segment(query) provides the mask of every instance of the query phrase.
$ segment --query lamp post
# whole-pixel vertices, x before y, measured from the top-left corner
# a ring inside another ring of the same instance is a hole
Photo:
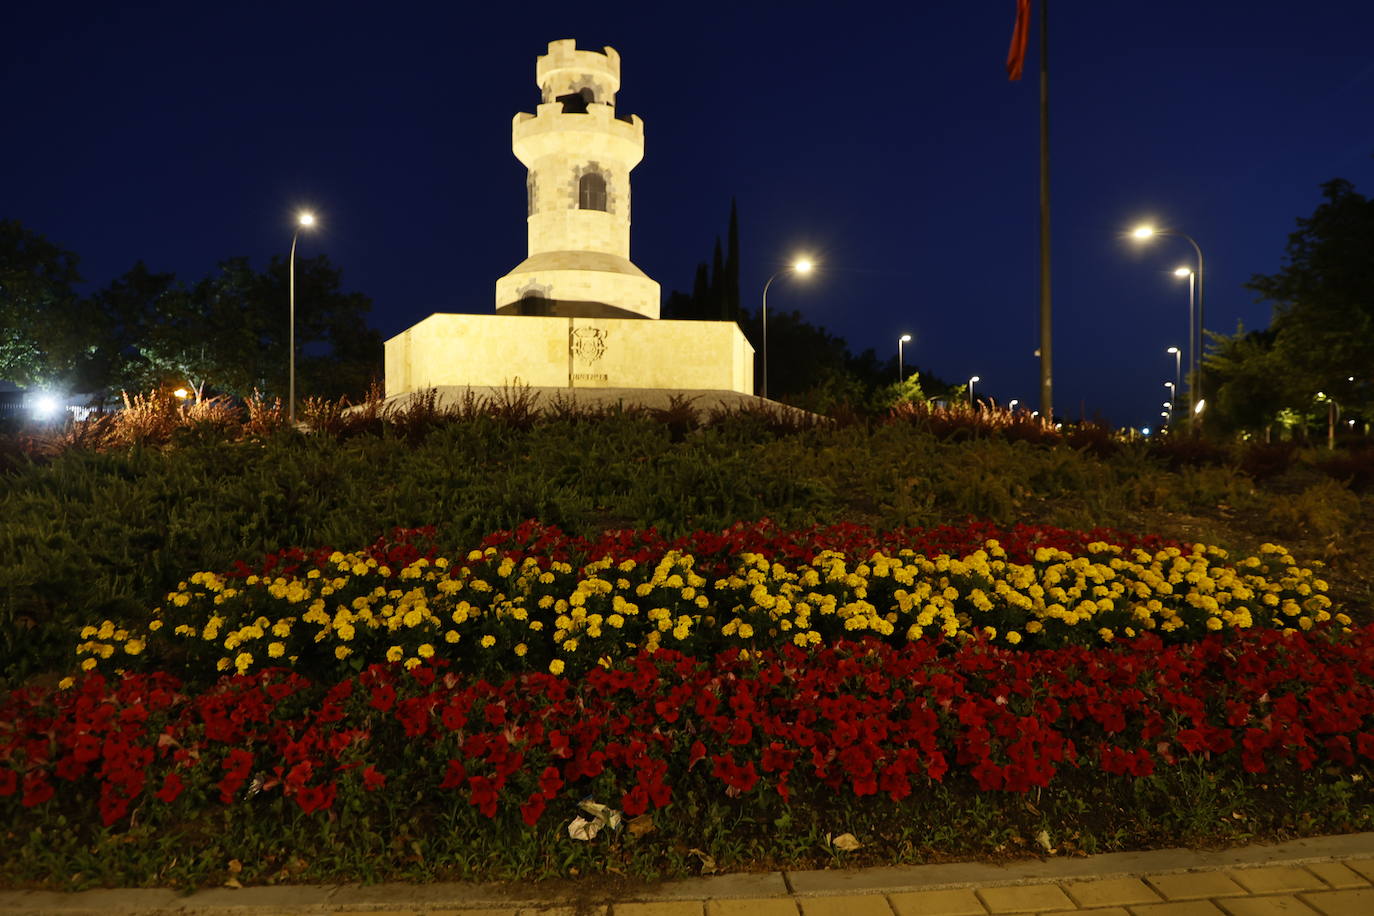
[[[1184,275],[1180,272],[1187,269],[1190,277],[1190,338],[1189,343],[1190,369],[1190,402],[1195,405],[1200,399],[1200,356],[1201,342],[1204,334],[1204,258],[1199,245],[1191,236],[1173,229],[1159,229],[1147,224],[1136,227],[1131,234],[1135,239],[1143,241],[1158,236],[1172,236],[1182,238],[1191,244],[1197,256],[1196,285],[1194,286],[1191,269],[1181,268],[1174,273],[1179,276]],[[1196,324],[1194,330],[1193,313],[1193,289],[1196,293]],[[1190,418],[1190,427],[1195,428],[1194,420]],[[1192,413],[1195,417],[1197,413],[1195,408]]]
[[[762,347],[762,374],[761,395],[765,400],[768,396],[767,321],[767,298],[768,290],[774,280],[788,271],[807,275],[815,266],[809,258],[802,257],[797,259],[793,263],[774,273],[765,284],[762,297],[762,333],[761,337]]]
[[[1008,406],[1009,411],[1014,412],[1019,403],[1019,399],[1011,399]]]
[[[294,263],[297,241],[301,230],[315,226],[315,216],[308,211],[302,211],[297,216],[297,227],[293,235],[289,260],[289,378],[288,419],[290,424],[294,426],[296,417],[295,410],[296,399],[295,394],[295,359],[296,355],[295,338],[295,324]]]
[[[910,342],[912,338],[910,334],[903,334],[898,341],[898,378],[899,384],[904,381],[903,362],[903,346],[906,342]]]
[[[975,405],[974,392],[974,384],[980,381],[980,377],[976,375],[971,377],[968,384],[969,400],[971,408]]]
[[[1175,380],[1171,387],[1174,389],[1172,393],[1176,396],[1178,387],[1181,383],[1181,350],[1177,347],[1171,347],[1166,350],[1166,353],[1174,355],[1176,364]]]

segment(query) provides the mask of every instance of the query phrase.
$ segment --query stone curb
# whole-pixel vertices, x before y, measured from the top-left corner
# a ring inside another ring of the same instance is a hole
[[[0,891],[0,914],[50,916],[102,913],[254,915],[262,912],[323,913],[345,906],[354,912],[433,909],[526,908],[537,910],[576,903],[594,909],[608,902],[656,902],[854,896],[979,887],[1001,887],[1039,883],[1282,865],[1296,866],[1374,856],[1374,831],[1220,850],[1172,849],[992,864],[972,862],[843,870],[815,870],[722,875],[619,888],[611,893],[597,893],[570,883],[543,886],[541,893],[530,893],[532,885],[474,884],[283,885],[236,889],[214,888],[183,895],[169,889],[121,889],[74,892]]]

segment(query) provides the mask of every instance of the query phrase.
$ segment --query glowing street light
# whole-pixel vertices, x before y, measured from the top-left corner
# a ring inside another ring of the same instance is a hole
[[[898,344],[899,344],[898,351],[899,362],[898,367],[898,379],[899,383],[904,380],[903,365],[903,346],[906,342],[910,342],[912,338],[910,334],[905,334],[899,337]]]
[[[1016,408],[1019,403],[1019,399],[1011,399],[1008,406],[1010,411],[1014,412]]]
[[[295,359],[296,355],[295,336],[294,264],[297,241],[301,230],[312,228],[316,223],[316,217],[309,211],[301,211],[297,216],[297,228],[293,234],[289,262],[289,378],[288,414],[289,424],[295,425]]]
[[[1174,272],[1176,276],[1188,276],[1190,293],[1190,337],[1188,346],[1190,361],[1190,397],[1195,404],[1199,396],[1200,379],[1200,356],[1201,344],[1204,334],[1204,259],[1199,245],[1191,236],[1173,229],[1159,229],[1147,223],[1133,229],[1130,236],[1140,241],[1147,241],[1157,236],[1175,236],[1186,240],[1193,246],[1197,258],[1196,283],[1194,287],[1194,275],[1191,268],[1181,267]],[[1196,294],[1196,325],[1193,320],[1194,289]]]
[[[32,411],[37,419],[47,419],[56,415],[62,406],[60,400],[54,395],[45,393],[38,396],[33,403]]]
[[[800,257],[791,264],[774,273],[765,284],[762,297],[762,352],[761,356],[762,370],[761,396],[766,399],[768,395],[767,324],[767,294],[772,282],[784,273],[792,272],[804,275],[809,273],[814,269],[814,264],[808,257]]]
[[[1180,348],[1175,346],[1167,348],[1166,353],[1175,356],[1176,370],[1174,384],[1172,386],[1176,395],[1178,387],[1181,383],[1181,358],[1182,354]]]
[[[970,377],[968,384],[969,400],[971,406],[975,405],[974,394],[974,384],[980,381],[980,377],[977,375]]]
[[[184,387],[179,387],[173,391],[173,395],[177,398],[183,401],[190,397],[190,391]]]

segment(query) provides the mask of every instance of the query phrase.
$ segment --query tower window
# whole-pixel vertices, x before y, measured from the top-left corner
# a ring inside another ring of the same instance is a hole
[[[607,211],[607,188],[605,179],[600,173],[590,172],[581,176],[579,180],[579,209]]]

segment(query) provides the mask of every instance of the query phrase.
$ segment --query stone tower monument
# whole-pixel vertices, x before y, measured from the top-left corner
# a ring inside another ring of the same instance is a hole
[[[643,122],[637,116],[616,115],[614,97],[620,86],[620,57],[610,46],[601,51],[578,50],[572,38],[550,42],[547,53],[537,59],[536,78],[543,97],[536,114],[518,113],[513,122],[513,150],[528,172],[528,257],[497,283],[495,303],[498,314],[593,318],[659,318],[661,288],[628,260],[631,213],[630,172],[644,156]]]
[[[571,39],[551,42],[535,68],[543,99],[535,115],[516,114],[512,129],[514,153],[528,170],[528,257],[496,283],[495,313],[437,312],[385,341],[385,390],[390,403],[433,389],[442,401],[475,393],[495,395],[513,386],[582,403],[628,403],[667,407],[673,397],[690,396],[704,406],[738,404],[753,397],[753,349],[736,322],[660,320],[660,287],[629,260],[630,173],[643,157],[643,125],[638,117],[617,116],[614,106],[620,83],[620,56],[608,46],[602,52],[579,50]]]

